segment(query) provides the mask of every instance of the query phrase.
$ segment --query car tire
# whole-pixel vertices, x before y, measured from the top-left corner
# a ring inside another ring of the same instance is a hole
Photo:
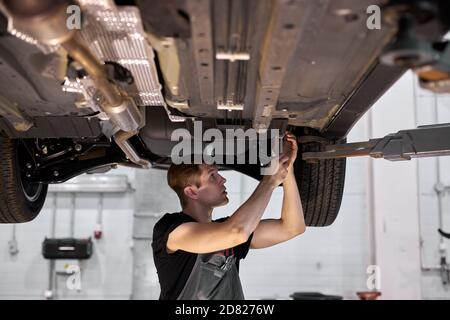
[[[322,227],[331,225],[335,220],[339,212],[343,195],[345,178],[346,158],[334,159],[320,160],[315,163],[309,163],[301,159],[302,152],[312,152],[322,150],[322,145],[318,143],[299,144],[299,152],[295,164],[295,173],[304,212],[305,224],[308,226]]]
[[[48,184],[36,183],[31,183],[23,179],[23,161],[26,161],[26,155],[21,141],[16,139],[10,139],[0,135],[0,223],[21,223],[31,221],[38,215],[41,210],[46,198],[48,188]]]

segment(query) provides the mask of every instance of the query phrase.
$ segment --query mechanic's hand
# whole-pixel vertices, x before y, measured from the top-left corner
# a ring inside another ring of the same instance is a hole
[[[282,155],[286,155],[289,159],[288,160],[288,166],[289,170],[291,170],[296,159],[298,150],[297,141],[296,136],[289,132],[286,132],[285,136],[283,138],[283,151]]]
[[[277,186],[283,183],[289,172],[293,172],[293,165],[295,161],[297,156],[297,152],[298,148],[296,138],[293,134],[287,132],[283,138],[283,151],[280,156],[272,161],[270,165],[267,169],[265,179],[271,181],[269,182],[275,186]]]
[[[277,158],[272,160],[269,167],[267,169],[266,174],[263,179],[264,179],[270,183],[273,187],[275,187],[281,184],[285,179],[288,173],[289,165],[288,160],[289,162],[289,156],[284,154],[282,154]]]

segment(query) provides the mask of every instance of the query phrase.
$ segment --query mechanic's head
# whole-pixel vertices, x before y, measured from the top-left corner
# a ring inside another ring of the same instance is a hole
[[[225,185],[226,179],[219,174],[216,165],[198,164],[182,164],[176,165],[172,164],[168,171],[167,177],[169,186],[177,193],[183,208],[191,201],[197,202],[202,205],[213,208],[227,204],[229,200],[227,196]]]

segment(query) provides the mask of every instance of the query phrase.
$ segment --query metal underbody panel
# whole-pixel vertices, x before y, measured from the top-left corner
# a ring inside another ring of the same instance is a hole
[[[129,93],[134,99],[137,105],[144,106],[149,106],[164,105],[164,100],[161,91],[161,86],[159,82],[154,61],[154,55],[152,49],[146,41],[140,15],[138,8],[129,6],[117,7],[112,0],[79,0],[80,4],[84,12],[87,23],[81,30],[82,35],[89,45],[91,49],[102,62],[114,61],[126,68],[132,73],[136,87]]]
[[[92,113],[92,110],[82,109],[78,109],[75,105],[76,95],[64,93],[61,87],[61,82],[54,78],[43,76],[41,66],[50,61],[49,56],[44,54],[38,48],[11,35],[3,35],[0,41],[0,94],[9,101],[15,104],[19,110],[30,117],[41,116],[45,116],[49,117],[56,116],[83,115]]]
[[[304,16],[303,31],[300,37],[293,57],[287,69],[287,73],[282,86],[277,110],[282,113],[284,109],[289,113],[295,113],[297,117],[290,120],[291,124],[309,126],[322,130],[340,107],[349,97],[371,69],[386,44],[393,39],[396,30],[385,25],[379,30],[369,30],[366,25],[367,17],[366,10],[369,5],[381,5],[386,1],[336,1],[322,0],[307,3],[312,7],[308,15]]]
[[[301,1],[264,1],[248,0],[208,1],[198,2],[179,2],[178,4],[191,18],[192,31],[190,37],[177,39],[182,71],[180,81],[186,86],[190,108],[182,109],[184,113],[195,116],[234,120],[252,120],[254,128],[265,128],[273,118],[286,118],[291,125],[306,126],[322,130],[372,68],[385,44],[392,40],[396,29],[385,25],[381,30],[370,30],[366,27],[367,7],[374,4],[381,5],[387,1],[359,1],[331,0]],[[214,77],[214,91],[210,90],[212,83],[210,77]]]

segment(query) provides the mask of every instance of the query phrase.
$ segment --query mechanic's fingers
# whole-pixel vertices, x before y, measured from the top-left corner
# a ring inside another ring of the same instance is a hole
[[[288,141],[290,144],[289,148],[292,150],[297,150],[298,148],[297,149],[297,145],[295,141],[296,140],[288,140]]]
[[[289,156],[284,154],[285,155],[282,155],[279,159],[279,163],[282,164],[286,163],[290,158]]]
[[[284,137],[285,140],[291,142],[297,142],[296,136],[295,136],[292,134],[287,132]]]
[[[285,137],[295,137],[293,134],[287,131],[286,130]]]
[[[288,136],[287,139],[287,140],[292,141],[296,142],[294,141],[296,141],[296,137],[292,136]]]
[[[297,140],[296,137],[292,136],[289,136],[285,139],[288,141],[292,143],[296,144]]]

